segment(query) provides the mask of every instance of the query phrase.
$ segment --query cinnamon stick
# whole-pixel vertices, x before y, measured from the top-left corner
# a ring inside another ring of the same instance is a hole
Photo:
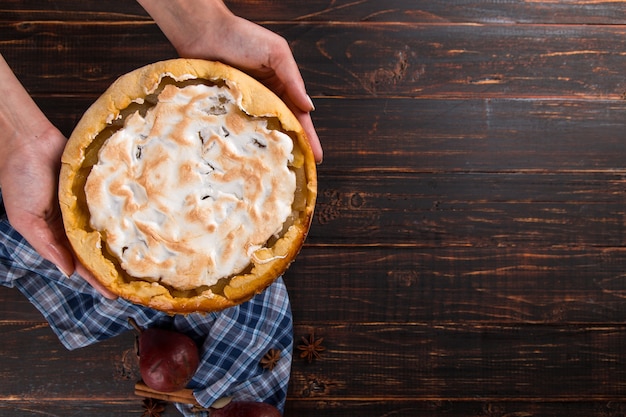
[[[199,405],[196,400],[191,389],[184,389],[172,392],[163,392],[155,390],[147,386],[143,381],[140,381],[135,384],[135,395],[148,398],[152,398],[166,401],[186,404]]]

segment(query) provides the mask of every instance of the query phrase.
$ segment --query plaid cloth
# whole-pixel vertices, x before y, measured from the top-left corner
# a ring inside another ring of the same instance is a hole
[[[172,316],[119,299],[107,300],[76,274],[67,278],[51,263],[41,258],[27,242],[8,223],[0,192],[0,285],[18,288],[42,314],[65,347],[71,350],[89,345],[129,330],[128,318],[132,316],[141,327],[157,326],[174,329],[190,336],[200,346],[201,364],[188,387],[193,389],[197,401],[206,408],[223,396],[231,396],[236,400],[266,401],[283,411],[291,368],[293,337],[292,319],[288,295],[282,278],[250,301],[218,313],[181,315]],[[271,372],[260,367],[260,360],[269,349],[280,349],[282,358]],[[188,405],[176,404],[184,416],[202,416],[202,413],[193,413]]]

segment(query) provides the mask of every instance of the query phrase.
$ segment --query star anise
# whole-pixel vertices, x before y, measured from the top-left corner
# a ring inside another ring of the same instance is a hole
[[[265,369],[272,371],[277,364],[281,357],[281,351],[277,349],[270,349],[263,357],[260,362],[261,366]]]
[[[144,410],[142,417],[160,417],[162,412],[165,410],[165,402],[151,398],[145,398],[142,405]]]
[[[298,345],[298,349],[302,351],[300,355],[301,358],[306,358],[310,364],[314,359],[321,359],[321,355],[320,352],[325,351],[325,347],[321,345],[324,338],[315,339],[315,333],[310,333],[308,340],[306,337],[302,337],[302,344]]]

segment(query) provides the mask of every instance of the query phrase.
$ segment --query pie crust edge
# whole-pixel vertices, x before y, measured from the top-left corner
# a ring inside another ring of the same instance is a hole
[[[315,160],[303,128],[288,107],[272,92],[256,80],[236,69],[218,62],[193,59],[174,59],[150,64],[121,76],[87,110],[70,136],[63,154],[59,183],[59,199],[66,233],[78,260],[108,289],[119,296],[133,302],[173,314],[218,311],[245,302],[265,289],[284,273],[300,251],[311,224],[317,193],[317,177]],[[289,132],[294,141],[294,147],[298,147],[304,156],[303,167],[306,181],[305,196],[306,205],[288,231],[270,248],[265,252],[265,262],[254,262],[250,272],[232,277],[219,294],[209,291],[189,296],[179,296],[161,284],[140,280],[126,281],[111,260],[103,255],[104,243],[99,232],[91,230],[85,201],[81,194],[89,170],[85,165],[89,145],[108,124],[119,117],[122,111],[135,102],[140,101],[156,90],[163,77],[170,77],[176,80],[193,79],[202,79],[214,82],[221,80],[235,83],[242,93],[241,108],[251,116],[278,118],[283,131]]]

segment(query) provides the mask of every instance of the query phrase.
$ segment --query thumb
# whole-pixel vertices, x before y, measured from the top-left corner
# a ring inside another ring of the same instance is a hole
[[[71,275],[75,269],[73,256],[66,239],[59,238],[56,236],[64,236],[63,232],[59,233],[54,231],[44,220],[32,224],[32,227],[28,228],[23,232],[23,236],[40,255],[44,258],[55,264],[60,271],[67,276]],[[55,229],[60,228],[56,225]]]

